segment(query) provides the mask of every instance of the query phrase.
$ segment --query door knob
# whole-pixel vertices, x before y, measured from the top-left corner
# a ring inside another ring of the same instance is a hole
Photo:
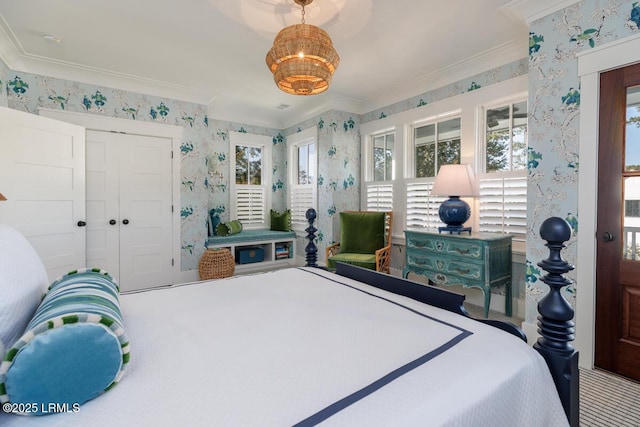
[[[604,232],[602,238],[604,242],[610,242],[614,240],[614,235],[610,232]]]
[[[77,224],[78,227],[82,227],[86,226],[86,222],[81,220],[82,221],[78,221]]]
[[[114,219],[111,219],[109,222],[110,225],[114,225],[118,222]]]
[[[126,225],[129,224],[129,220],[127,219],[125,219],[121,222]]]

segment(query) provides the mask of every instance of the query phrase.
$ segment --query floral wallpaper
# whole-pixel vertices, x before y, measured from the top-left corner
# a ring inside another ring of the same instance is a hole
[[[596,48],[604,44],[640,33],[640,2],[620,0],[585,0],[530,24],[529,62],[529,105],[528,222],[527,257],[526,322],[535,323],[537,301],[549,288],[539,281],[545,273],[537,267],[537,263],[548,256],[548,252],[539,236],[539,228],[543,221],[550,216],[558,216],[567,219],[573,229],[573,234],[563,254],[564,258],[577,267],[580,261],[576,259],[579,231],[578,193],[579,159],[580,81],[578,75],[576,53]],[[568,287],[567,296],[574,306],[579,284]],[[575,280],[575,270],[567,276]]]
[[[286,180],[285,165],[281,159],[286,159],[282,137],[278,130],[244,124],[214,120],[207,116],[207,106],[169,99],[26,73],[10,71],[0,60],[0,78],[3,82],[0,94],[0,106],[4,98],[10,108],[37,114],[40,107],[95,114],[131,120],[163,123],[182,127],[185,131],[180,147],[181,165],[180,171],[181,187],[179,206],[181,221],[181,267],[183,271],[195,270],[204,251],[207,234],[206,220],[208,211],[214,209],[219,212],[223,221],[229,220],[229,179],[231,175],[229,169],[229,143],[228,136],[230,131],[243,132],[271,136],[274,142],[273,181],[283,184],[273,187],[273,209],[285,208]],[[211,161],[213,169],[222,173],[212,177],[208,172]]]
[[[135,120],[162,122],[183,127],[186,135],[180,146],[182,270],[194,270],[203,251],[206,238],[205,214],[211,209],[218,211],[223,221],[229,219],[229,131],[236,131],[271,136],[273,143],[273,209],[286,209],[286,137],[307,128],[317,127],[319,160],[317,241],[319,257],[323,258],[325,246],[338,239],[338,211],[360,208],[360,125],[528,73],[529,77],[529,141],[528,232],[526,278],[526,322],[535,323],[537,301],[546,291],[546,285],[540,283],[541,272],[536,264],[548,255],[538,232],[540,225],[548,216],[560,216],[567,219],[573,227],[573,235],[562,256],[577,267],[576,251],[579,221],[577,185],[579,170],[578,145],[580,90],[575,53],[640,33],[640,2],[620,0],[586,0],[534,22],[530,26],[529,52],[523,52],[523,59],[469,77],[460,81],[360,115],[339,111],[329,111],[284,130],[279,130],[216,120],[207,116],[206,106],[9,70],[0,60],[0,104],[35,114],[39,106]],[[401,247],[394,247],[393,267],[401,268],[404,261]],[[568,288],[567,295],[573,304],[579,284]],[[304,254],[305,239],[298,240],[298,254]],[[210,168],[221,171],[222,178],[207,173]]]
[[[339,239],[339,219],[338,212],[346,210],[358,210],[360,206],[360,151],[359,116],[350,113],[333,110],[322,114],[297,125],[284,131],[287,136],[312,127],[316,127],[318,131],[318,145],[317,149],[318,157],[318,218],[314,227],[318,229],[316,244],[318,248],[318,261],[324,261],[325,247]],[[297,245],[304,252],[305,240]]]
[[[410,98],[394,104],[363,114],[361,118],[361,123],[366,123],[415,108],[419,107],[486,86],[523,75],[527,74],[528,70],[528,62],[526,56],[523,59],[491,69],[485,72],[477,74],[462,80]]]
[[[0,60],[0,106],[8,107],[7,93],[5,88],[6,76],[8,69],[2,60]]]

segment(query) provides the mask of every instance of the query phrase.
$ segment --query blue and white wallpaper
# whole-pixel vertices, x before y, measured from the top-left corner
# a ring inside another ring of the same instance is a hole
[[[573,235],[562,255],[566,260],[578,267],[577,252],[579,223],[578,200],[578,178],[580,170],[579,157],[580,83],[578,75],[576,53],[595,48],[604,44],[640,33],[640,2],[617,0],[585,0],[570,7],[534,22],[530,26],[529,61],[529,104],[528,221],[526,293],[526,322],[535,323],[537,314],[537,301],[549,288],[538,280],[545,273],[536,266],[539,261],[548,257],[548,252],[539,236],[539,229],[543,221],[550,216],[558,216],[566,219],[572,225]],[[573,305],[579,284],[569,287],[567,294]],[[568,276],[575,280],[575,270]]]
[[[5,88],[6,75],[8,71],[8,69],[2,60],[0,60],[0,106],[8,107],[8,103],[7,94]]]
[[[179,205],[181,220],[181,265],[183,271],[197,269],[197,264],[204,250],[207,236],[206,220],[208,211],[216,208],[223,221],[229,220],[229,145],[228,136],[230,131],[244,132],[273,137],[274,144],[274,182],[286,182],[285,164],[281,161],[286,158],[283,144],[277,142],[280,131],[250,125],[213,120],[207,116],[207,106],[59,79],[8,70],[0,60],[0,80],[3,80],[2,91],[10,108],[36,114],[41,107],[108,116],[125,119],[169,124],[184,128],[185,135],[180,147],[181,165],[180,171],[181,187],[181,198]],[[274,188],[273,201],[275,209],[283,209],[285,205],[285,187]],[[223,179],[214,179],[208,174],[210,162],[215,162],[214,167],[221,170]]]
[[[315,226],[318,230],[316,234],[319,258],[324,260],[324,248],[339,239],[339,221],[337,213],[346,210],[358,210],[360,202],[360,152],[359,115],[338,111],[329,111],[286,130],[283,133],[288,136],[305,129],[316,127],[318,134],[318,146],[317,151],[319,160],[317,180],[318,184],[318,219]]]
[[[547,288],[539,282],[542,273],[535,265],[548,254],[538,235],[539,226],[548,216],[560,216],[572,223],[573,235],[563,255],[570,263],[577,265],[576,254],[579,224],[578,200],[580,84],[577,72],[576,53],[640,33],[640,2],[621,0],[585,0],[575,5],[533,22],[530,26],[529,52],[523,52],[523,59],[471,76],[460,81],[360,115],[339,111],[329,111],[285,130],[280,130],[215,120],[207,115],[207,106],[8,70],[0,60],[0,105],[37,114],[37,107],[55,108],[128,119],[166,123],[183,127],[186,131],[181,146],[181,219],[182,270],[195,270],[206,240],[205,220],[208,210],[216,209],[224,220],[229,220],[229,132],[234,131],[271,136],[273,143],[273,209],[286,209],[286,137],[311,127],[318,128],[319,169],[318,174],[318,248],[321,255],[325,246],[338,239],[337,211],[360,208],[360,125],[528,73],[529,77],[529,145],[528,228],[526,290],[526,322],[535,323],[537,301]],[[213,169],[222,171],[223,179],[211,178],[208,172],[210,162],[214,162]],[[404,257],[396,253],[392,258],[393,267],[401,269]],[[568,288],[568,295],[573,302],[579,285]],[[304,240],[299,240],[298,251],[304,252]]]

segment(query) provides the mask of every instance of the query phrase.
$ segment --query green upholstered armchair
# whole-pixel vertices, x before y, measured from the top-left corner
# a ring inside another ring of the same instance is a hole
[[[340,212],[340,242],[331,245],[326,248],[326,260],[328,269],[335,269],[336,262],[342,262],[382,272],[389,274],[391,242],[393,212],[351,211]]]

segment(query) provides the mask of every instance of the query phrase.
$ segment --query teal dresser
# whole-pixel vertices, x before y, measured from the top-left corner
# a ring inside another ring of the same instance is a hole
[[[488,316],[491,294],[491,288],[505,286],[506,290],[505,314],[512,316],[512,288],[511,284],[512,268],[512,255],[511,244],[512,236],[494,233],[452,234],[441,234],[420,230],[405,230],[406,246],[406,265],[403,270],[403,277],[406,278],[410,272],[425,276],[434,284],[446,286],[451,285],[461,285],[467,288],[471,287],[480,288],[484,294],[484,317]]]

